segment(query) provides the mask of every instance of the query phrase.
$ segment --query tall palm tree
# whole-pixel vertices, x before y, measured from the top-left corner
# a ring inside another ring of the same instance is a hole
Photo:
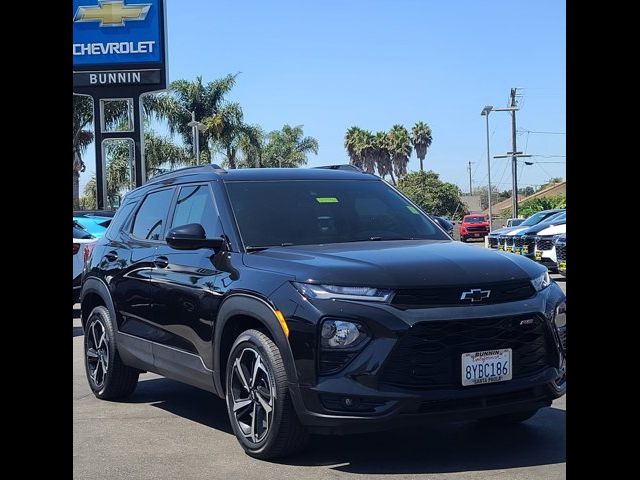
[[[226,97],[235,84],[238,73],[228,75],[220,79],[204,84],[201,76],[196,77],[196,81],[176,80],[170,84],[168,93],[159,95],[155,102],[154,107],[158,116],[167,119],[171,135],[178,133],[184,144],[193,148],[192,130],[188,125],[191,120],[191,112],[195,112],[195,119],[204,123],[204,119],[218,118],[218,122],[223,119],[233,120],[235,106],[226,101]],[[210,163],[211,155],[208,141],[213,140],[216,130],[211,128],[203,132],[198,132],[202,155]],[[219,125],[218,132],[223,129]]]
[[[417,155],[420,161],[420,170],[424,172],[423,161],[426,156],[428,147],[430,147],[432,143],[432,131],[429,125],[419,120],[412,129],[411,137],[411,141],[415,149]]]
[[[292,126],[285,124],[282,129],[270,132],[268,136],[268,142],[264,148],[262,158],[262,165],[266,167],[280,167],[293,168],[308,164],[308,154],[312,153],[317,154],[319,149],[318,139],[310,136],[304,137],[303,125]]]
[[[368,173],[374,174],[376,169],[375,148],[374,143],[375,137],[369,130],[359,130],[355,138],[355,149],[358,156],[361,161],[361,168]]]
[[[394,178],[391,157],[388,144],[389,144],[389,138],[387,132],[383,131],[378,131],[375,135],[374,141],[375,161],[379,176],[384,179],[386,175],[390,175],[393,185],[397,185]]]
[[[347,151],[347,154],[349,158],[350,164],[354,165],[360,168],[364,166],[361,158],[357,149],[357,144],[359,136],[361,130],[358,126],[353,126],[347,130],[344,139],[344,146]]]
[[[403,125],[395,124],[388,133],[389,141],[389,148],[392,159],[393,170],[397,178],[399,179],[407,173],[407,166],[412,150],[411,140],[407,130]]]

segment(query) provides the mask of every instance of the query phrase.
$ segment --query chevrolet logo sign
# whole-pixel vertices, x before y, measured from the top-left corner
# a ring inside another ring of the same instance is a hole
[[[490,297],[491,290],[471,289],[470,291],[466,291],[461,294],[460,300],[471,300],[471,302],[479,302]]]
[[[125,5],[124,1],[100,0],[97,6],[79,6],[72,21],[77,22],[100,22],[99,27],[120,27],[125,26],[125,21],[141,21],[145,19],[152,4],[135,4]]]

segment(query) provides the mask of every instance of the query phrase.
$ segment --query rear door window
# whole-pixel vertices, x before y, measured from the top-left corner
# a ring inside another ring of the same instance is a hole
[[[173,188],[166,189],[151,193],[146,196],[136,214],[132,229],[132,235],[138,239],[154,241],[163,241],[167,217],[173,196],[174,190]]]

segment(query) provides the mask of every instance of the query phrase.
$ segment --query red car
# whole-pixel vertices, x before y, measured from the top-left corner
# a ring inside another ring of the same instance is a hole
[[[487,217],[483,215],[473,214],[464,216],[459,228],[460,238],[461,242],[466,242],[470,238],[483,238],[489,234],[489,225]]]

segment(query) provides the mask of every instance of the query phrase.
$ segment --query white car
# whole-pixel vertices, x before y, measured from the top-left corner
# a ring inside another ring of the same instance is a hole
[[[539,232],[536,237],[534,253],[534,259],[539,262],[547,266],[551,270],[557,270],[557,260],[555,244],[555,240],[556,236],[561,234],[566,233],[566,223],[554,225]]]
[[[95,242],[97,239],[79,225],[74,222],[73,229],[73,304],[77,303],[79,296],[81,286],[80,282],[84,264],[84,257],[87,246]]]

